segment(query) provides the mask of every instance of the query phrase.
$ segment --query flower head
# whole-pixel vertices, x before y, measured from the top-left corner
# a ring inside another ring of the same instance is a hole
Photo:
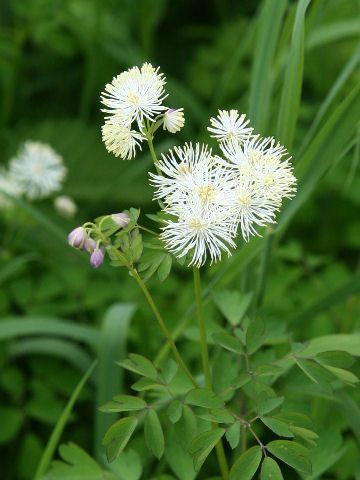
[[[11,174],[6,170],[2,168],[0,171],[0,208],[7,208],[11,207],[12,203],[10,198],[3,194],[4,193],[13,196],[17,197],[21,195],[22,191],[20,187]]]
[[[235,219],[234,225],[236,229],[239,225],[243,237],[245,241],[249,241],[250,235],[259,235],[255,226],[263,226],[275,222],[274,218],[278,209],[277,203],[272,201],[264,195],[259,185],[250,177],[241,174],[237,179],[236,186],[232,191],[232,195],[231,202]]]
[[[207,127],[208,131],[213,133],[212,137],[217,139],[220,143],[227,140],[235,140],[239,143],[242,143],[252,135],[253,128],[247,126],[250,120],[246,120],[246,115],[244,114],[239,115],[237,110],[233,109],[229,111],[223,110],[219,110],[219,113],[216,118],[210,118],[211,127]]]
[[[46,197],[52,193],[59,190],[66,175],[66,169],[60,156],[48,145],[37,142],[30,141],[26,141],[16,157],[10,159],[10,173],[28,198],[33,199],[38,199]]]
[[[135,157],[136,146],[137,147],[141,148],[140,142],[144,141],[144,136],[140,133],[134,130],[131,130],[131,127],[123,123],[120,117],[116,117],[114,116],[106,121],[102,128],[102,138],[108,151],[113,153],[116,157],[120,156],[124,160],[129,160]]]
[[[120,117],[125,124],[129,125],[136,120],[141,131],[144,118],[154,121],[154,116],[163,112],[168,107],[163,106],[162,102],[166,97],[164,86],[166,82],[162,73],[158,73],[159,68],[155,69],[150,63],[144,63],[140,69],[135,66],[113,78],[112,82],[106,85],[101,97],[102,102],[107,108],[103,111]]]
[[[165,113],[163,117],[163,129],[168,131],[171,133],[175,133],[181,130],[185,123],[184,115],[183,112],[183,108],[179,108],[181,109],[168,109]]]
[[[201,266],[209,256],[212,262],[220,258],[223,250],[230,255],[230,247],[236,247],[232,239],[234,235],[233,218],[231,214],[231,207],[230,198],[233,181],[229,171],[216,162],[208,146],[196,144],[194,149],[193,144],[186,144],[182,147],[177,147],[160,161],[158,167],[164,175],[157,175],[151,174],[152,182],[157,188],[154,197],[163,199],[165,205],[164,211],[176,217],[176,219],[167,221],[160,238],[165,241],[165,246],[178,257],[183,257],[189,253],[192,257],[189,265]]]
[[[222,151],[226,159],[225,163],[234,170],[234,175],[241,175],[250,178],[257,185],[263,196],[280,207],[283,198],[292,198],[295,193],[296,178],[292,173],[293,168],[290,162],[291,157],[288,157],[287,150],[278,143],[271,137],[264,138],[256,137],[247,140],[243,145],[239,145],[236,141],[230,140],[221,144]],[[219,163],[225,161],[218,158]],[[281,157],[285,157],[284,161]]]

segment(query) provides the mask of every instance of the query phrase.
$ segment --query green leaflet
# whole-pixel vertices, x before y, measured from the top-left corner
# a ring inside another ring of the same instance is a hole
[[[266,457],[263,461],[261,469],[261,474],[260,476],[261,480],[283,480],[283,477],[280,468],[274,459],[270,457]]]
[[[256,472],[259,466],[262,456],[262,451],[260,446],[254,446],[249,449],[243,454],[238,458],[232,467],[230,473],[230,480],[251,480]]]
[[[194,461],[194,468],[197,472],[201,468],[206,459],[212,450],[222,437],[226,431],[222,428],[216,428],[202,433],[192,440],[190,444],[188,449],[189,453],[193,455]]]
[[[276,440],[269,443],[266,447],[269,452],[278,458],[292,467],[302,472],[307,474],[311,474],[311,463],[308,458],[309,454],[309,450],[296,442],[287,440]]]
[[[119,420],[109,428],[105,435],[102,443],[106,448],[106,453],[108,461],[111,462],[115,460],[123,449],[124,449],[132,435],[137,425],[138,421],[136,417],[130,416],[132,417],[126,417]]]
[[[150,451],[154,454],[156,458],[160,459],[164,452],[164,437],[162,427],[158,415],[154,409],[151,409],[147,412],[145,420],[144,429],[145,440],[148,447]]]
[[[191,405],[207,408],[220,408],[224,405],[224,401],[213,392],[210,390],[197,388],[199,389],[193,389],[187,394],[185,398],[187,403]]]

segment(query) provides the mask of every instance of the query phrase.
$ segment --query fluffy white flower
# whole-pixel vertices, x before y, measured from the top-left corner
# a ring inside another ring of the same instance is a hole
[[[213,133],[212,137],[217,139],[220,143],[227,140],[235,140],[239,143],[242,143],[252,135],[253,128],[247,126],[250,120],[246,120],[246,115],[244,114],[239,115],[237,110],[233,109],[229,111],[223,110],[219,110],[219,113],[216,118],[210,118],[211,127],[207,127],[208,130]]]
[[[152,185],[158,188],[155,192],[154,199],[164,199],[169,195],[180,188],[182,188],[190,182],[194,172],[204,164],[208,165],[212,157],[211,150],[205,145],[200,146],[197,142],[195,149],[192,144],[185,143],[184,147],[174,147],[173,152],[170,148],[168,155],[161,154],[162,158],[158,161],[158,168],[164,175],[156,175],[150,172],[151,180]]]
[[[46,197],[53,192],[60,190],[63,181],[66,175],[66,169],[60,156],[48,145],[38,142],[26,141],[16,157],[10,159],[10,173],[27,197],[31,199],[38,199]]]
[[[19,185],[15,181],[8,171],[2,168],[0,170],[0,208],[9,208],[12,204],[11,199],[2,193],[5,193],[17,197],[21,195],[22,191]]]
[[[220,259],[224,250],[230,257],[231,253],[229,247],[237,247],[233,241],[232,224],[230,217],[222,216],[218,209],[213,206],[204,207],[203,203],[191,198],[184,207],[182,212],[178,217],[176,221],[167,221],[167,225],[163,229],[160,238],[164,241],[166,248],[180,258],[190,253],[192,258],[189,264],[198,267],[202,266],[210,256],[211,263]]]
[[[236,219],[234,225],[240,226],[242,235],[245,241],[249,241],[250,235],[259,235],[255,227],[259,226],[261,227],[274,222],[275,215],[278,210],[277,203],[272,201],[264,195],[259,185],[252,179],[244,175],[239,175],[236,183],[236,187],[232,190],[232,197],[231,201],[233,208],[234,215]]]
[[[212,155],[211,149],[205,146],[186,144],[182,147],[176,147],[167,156],[163,156],[158,166],[163,175],[151,174],[152,182],[157,188],[154,198],[161,198],[165,203],[164,211],[175,216],[176,220],[168,221],[161,235],[167,248],[179,257],[191,254],[192,258],[189,265],[202,266],[209,256],[212,262],[220,258],[223,250],[230,255],[229,247],[236,247],[232,239],[235,235],[234,220],[231,210],[231,196],[234,183],[230,171],[219,165]]]
[[[163,117],[163,129],[168,131],[171,133],[175,133],[181,130],[185,123],[184,115],[183,112],[183,108],[179,108],[181,109],[170,109],[166,111]]]
[[[136,147],[141,148],[140,142],[142,142],[145,137],[140,133],[134,130],[122,122],[121,118],[114,116],[106,121],[102,128],[102,138],[108,151],[113,153],[116,157],[120,156],[124,160],[129,160],[135,157]]]
[[[107,108],[103,111],[121,117],[124,123],[129,125],[136,120],[141,131],[142,131],[144,117],[153,122],[155,116],[163,112],[167,107],[163,106],[162,102],[166,97],[164,86],[166,82],[162,73],[158,73],[159,68],[155,69],[150,63],[144,63],[140,69],[135,66],[113,78],[112,82],[105,86],[105,90],[100,97],[102,102]]]
[[[280,206],[283,197],[292,198],[296,191],[296,177],[292,174],[293,167],[289,161],[291,156],[282,161],[282,157],[288,157],[288,151],[278,143],[271,137],[261,138],[257,136],[247,140],[243,145],[239,145],[236,141],[230,140],[225,142],[220,145],[222,151],[225,157],[228,161],[228,165],[238,174],[245,175],[257,184],[264,197]],[[218,162],[224,162],[219,157]]]

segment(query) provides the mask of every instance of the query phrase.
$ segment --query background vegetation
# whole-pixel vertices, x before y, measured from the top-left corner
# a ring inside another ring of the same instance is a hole
[[[163,345],[163,337],[138,289],[124,271],[105,265],[95,272],[88,264],[88,258],[67,246],[65,233],[88,219],[134,206],[150,213],[153,209],[147,174],[152,162],[146,150],[133,161],[125,163],[107,154],[101,139],[100,93],[113,76],[133,65],[148,61],[160,66],[167,78],[170,106],[185,108],[186,125],[172,143],[205,138],[205,127],[218,108],[235,108],[248,113],[258,132],[275,135],[286,70],[297,3],[284,1],[284,17],[278,25],[270,20],[271,10],[263,10],[270,2],[215,0],[205,2],[153,0],[12,0],[0,5],[0,143],[0,162],[5,165],[24,140],[29,139],[50,143],[63,157],[69,172],[63,193],[73,197],[79,208],[75,219],[69,221],[57,215],[50,200],[0,212],[0,415],[1,477],[7,480],[32,480],[46,442],[72,392],[94,358],[99,356],[99,366],[81,393],[60,442],[73,441],[102,462],[104,451],[98,442],[113,418],[96,410],[115,393],[128,392],[134,377],[113,365],[129,351],[154,358]],[[296,342],[335,333],[344,334],[360,331],[360,283],[359,260],[360,231],[359,120],[360,4],[358,0],[313,0],[307,10],[305,26],[303,91],[291,153],[304,186],[294,212],[286,209],[281,237],[272,255],[262,314],[271,327],[271,347],[281,351],[288,329]],[[299,388],[298,371],[283,389],[293,407],[310,415],[322,440],[316,450],[314,478],[346,480],[360,477],[360,427],[359,390],[350,387],[339,396],[317,391],[305,378]],[[186,314],[184,306],[193,304],[193,293],[188,271],[177,266],[164,284],[153,278],[148,283],[171,330],[188,318],[178,343],[189,364],[196,370],[200,362],[192,310]],[[251,248],[236,256],[214,288],[253,292],[259,269],[259,260],[253,258],[263,244],[254,239]],[[117,468],[119,480],[155,477],[162,472],[162,464],[153,460],[140,434],[133,439]],[[205,308],[210,328],[222,322],[222,314],[210,300]],[[167,459],[176,478],[191,479],[178,472],[176,455],[168,452]],[[158,152],[168,150],[172,141],[165,134],[156,147]],[[206,273],[210,283],[222,269],[224,264]],[[291,86],[296,92],[296,77],[301,83],[301,65]],[[289,470],[284,478],[297,478],[297,474]],[[209,478],[211,467],[198,478]],[[183,338],[196,340],[184,345]]]

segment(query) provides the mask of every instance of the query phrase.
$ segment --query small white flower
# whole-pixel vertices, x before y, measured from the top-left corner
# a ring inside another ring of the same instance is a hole
[[[166,111],[163,117],[163,129],[168,131],[171,133],[175,133],[181,130],[185,123],[184,115],[183,112],[183,108],[179,108],[181,109],[170,109]]]
[[[163,112],[167,107],[163,106],[162,102],[166,97],[164,86],[166,82],[162,73],[158,73],[159,68],[155,69],[150,63],[144,63],[140,69],[136,66],[124,72],[113,78],[112,82],[106,85],[101,97],[102,103],[107,107],[104,112],[117,115],[122,118],[123,122],[129,125],[136,120],[141,131],[142,131],[144,117],[153,122],[155,116]]]
[[[254,226],[264,226],[269,223],[274,223],[275,213],[278,210],[276,202],[273,202],[263,195],[263,193],[257,184],[250,178],[243,175],[239,175],[237,185],[232,192],[232,202],[234,214],[236,218],[235,226],[240,225],[242,235],[245,241],[249,241],[250,235],[259,235]]]
[[[38,142],[26,141],[16,157],[10,160],[10,173],[28,198],[33,199],[38,199],[46,197],[53,192],[60,190],[67,171],[60,156],[48,145]]]
[[[15,197],[19,197],[21,195],[22,191],[19,185],[15,181],[8,171],[1,167],[0,172],[0,208],[7,208],[11,207],[12,203],[10,198],[2,193],[8,194]]]
[[[217,139],[220,143],[227,140],[235,140],[241,144],[251,136],[253,128],[247,126],[250,120],[246,120],[246,115],[244,114],[239,115],[237,110],[233,109],[229,111],[223,110],[219,110],[219,113],[216,118],[210,118],[211,127],[207,127],[208,131],[213,133],[212,137]]]
[[[176,221],[167,221],[167,225],[163,228],[160,237],[164,242],[167,249],[180,258],[190,253],[192,257],[188,266],[193,265],[199,268],[205,263],[209,256],[211,260],[211,263],[220,259],[224,250],[230,257],[231,253],[229,247],[236,248],[233,238],[231,218],[222,216],[218,209],[213,206],[205,208],[203,204],[193,199],[186,204],[186,205]]]
[[[158,167],[164,175],[156,175],[150,172],[152,186],[158,187],[153,199],[164,199],[174,192],[179,191],[180,187],[183,191],[185,186],[191,182],[192,177],[198,168],[202,168],[203,164],[208,165],[212,158],[212,153],[208,146],[197,143],[194,148],[192,144],[185,143],[184,147],[174,147],[174,151],[170,149],[167,155],[161,154],[162,158],[158,161]]]
[[[54,203],[55,210],[61,215],[67,218],[72,218],[75,214],[77,210],[77,207],[74,201],[71,197],[63,195],[62,195],[55,198]]]
[[[107,120],[102,127],[102,139],[105,144],[107,151],[113,153],[116,157],[120,156],[124,160],[129,160],[135,157],[136,148],[137,146],[141,150],[140,142],[144,141],[144,136],[140,133],[134,130],[131,130],[131,127],[121,122],[121,118],[113,116],[115,117]]]

